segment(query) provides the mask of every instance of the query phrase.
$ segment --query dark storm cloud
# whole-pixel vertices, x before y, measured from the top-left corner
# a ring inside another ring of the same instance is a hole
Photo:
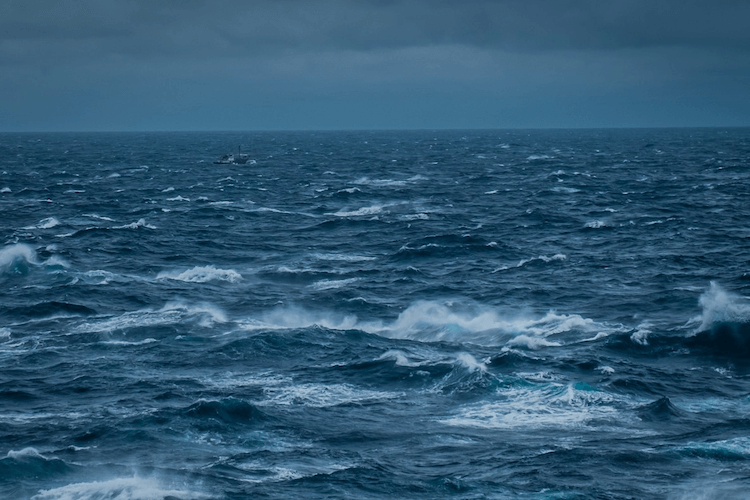
[[[458,44],[493,49],[532,51],[640,48],[674,46],[715,47],[745,50],[750,46],[750,30],[746,27],[750,14],[750,2],[734,0],[560,0],[372,0],[365,2],[342,0],[220,0],[211,2],[192,0],[147,1],[143,0],[117,1],[112,0],[32,1],[6,0],[0,10],[0,56],[6,61],[26,62],[30,60],[121,55],[130,57],[171,56],[179,55],[204,57],[249,55],[276,50],[368,50]]]
[[[0,130],[191,130],[223,129],[523,127],[745,125],[750,114],[746,88],[750,87],[750,0],[213,0],[0,0]]]

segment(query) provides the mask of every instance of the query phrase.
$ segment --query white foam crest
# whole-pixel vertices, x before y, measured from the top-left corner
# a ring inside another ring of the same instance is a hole
[[[600,391],[584,390],[577,389],[573,385],[563,386],[559,384],[546,384],[540,388],[516,388],[504,391],[502,400],[472,404],[461,409],[455,416],[442,420],[444,424],[460,427],[519,430],[533,431],[546,428],[585,428],[590,421],[603,419],[616,420],[624,415],[617,407],[620,402],[611,394]],[[602,425],[598,422],[595,429],[600,430]]]
[[[102,280],[97,283],[93,283],[99,285],[106,285],[113,281],[125,281],[123,282],[131,281],[138,278],[130,278],[107,271],[103,270],[91,270],[84,273],[83,276],[86,278],[98,278]]]
[[[296,384],[288,386],[266,387],[264,392],[268,399],[257,403],[261,406],[276,405],[300,405],[319,408],[359,402],[385,400],[402,397],[404,393],[394,393],[361,389],[349,384],[336,384],[328,385],[312,383],[306,384]]]
[[[550,257],[545,255],[541,255],[527,259],[522,259],[515,267],[521,267],[529,263],[536,261],[542,261],[548,263],[554,261],[562,261],[567,259],[567,256],[564,254],[556,254]]]
[[[595,220],[593,221],[587,222],[584,227],[587,228],[593,229],[597,229],[607,227],[607,226],[606,222],[599,220]]]
[[[156,479],[134,477],[132,478],[118,478],[99,482],[77,483],[47,490],[42,490],[30,500],[161,500],[165,498],[173,498],[184,500],[206,499],[211,497],[205,494],[184,490],[174,489],[159,483]]]
[[[471,372],[479,371],[482,372],[486,372],[487,368],[485,364],[477,361],[475,357],[468,353],[464,352],[457,355],[456,361],[460,364],[466,368]]]
[[[730,322],[739,323],[750,322],[750,300],[746,297],[731,293],[726,291],[718,284],[712,281],[708,290],[700,296],[699,302],[703,310],[700,319],[700,326],[696,329],[694,333],[710,329],[714,324],[724,322]]]
[[[154,230],[158,228],[154,226],[146,223],[145,219],[141,218],[136,222],[129,224],[118,226],[113,227],[113,229],[137,229],[141,227]]]
[[[3,327],[1,328],[0,329],[0,339],[9,339],[11,336],[11,331],[9,328]]]
[[[340,217],[353,217],[373,215],[380,214],[386,206],[384,205],[372,205],[368,207],[363,207],[359,209],[352,211],[346,211],[342,210],[328,215],[334,215]]]
[[[354,187],[352,188],[348,188],[339,190],[337,193],[343,193],[352,194],[362,191],[358,188]]]
[[[186,282],[200,283],[204,283],[217,280],[220,281],[225,281],[233,283],[241,280],[243,275],[231,269],[223,269],[217,268],[212,265],[208,266],[197,266],[185,271],[162,271],[157,275],[157,279],[168,279]]]
[[[110,332],[124,329],[181,323],[187,319],[198,318],[200,326],[209,327],[214,323],[224,323],[228,321],[226,315],[217,307],[211,304],[205,303],[194,305],[189,305],[178,302],[170,302],[159,310],[150,309],[128,312],[116,317],[95,321],[82,323],[75,328],[76,333]]]
[[[327,290],[334,289],[343,288],[356,282],[360,280],[360,278],[348,278],[350,279],[336,280],[321,280],[311,285],[311,287],[317,290]]]
[[[288,307],[275,309],[263,315],[261,319],[250,320],[243,323],[241,327],[246,330],[270,329],[275,330],[307,328],[315,326],[318,326],[332,330],[338,330],[343,331],[356,329],[358,325],[357,317],[353,315],[342,316],[338,316],[331,314],[316,314],[297,307]]]
[[[684,447],[690,450],[695,450],[717,452],[724,454],[730,453],[735,455],[744,456],[750,459],[750,437],[746,437],[742,437],[732,438],[731,439],[701,443],[689,443]]]
[[[22,460],[32,458],[37,458],[45,460],[50,460],[44,456],[36,449],[32,447],[27,447],[23,449],[18,451],[14,450],[10,450],[5,457],[16,460]]]
[[[407,181],[399,180],[401,181],[390,179],[370,179],[367,177],[362,177],[353,182],[354,184],[365,185],[369,185],[379,187],[399,187],[407,185]]]
[[[30,245],[19,243],[17,244],[11,245],[0,249],[0,269],[10,267],[15,261],[22,260],[31,264],[40,265],[35,251]]]
[[[515,337],[508,341],[507,345],[513,347],[523,347],[534,350],[544,347],[558,347],[562,345],[561,343],[549,341],[544,338],[530,336],[523,334]]]
[[[428,214],[424,213],[419,213],[415,214],[409,214],[400,216],[400,219],[409,221],[412,220],[429,220],[430,218]]]
[[[554,157],[544,154],[533,154],[527,157],[528,162],[529,161],[542,160],[551,159]]]
[[[54,227],[60,225],[60,221],[54,217],[49,217],[42,220],[38,223],[37,228],[42,229],[49,229]]]
[[[107,221],[112,222],[114,222],[114,219],[105,216],[101,216],[97,214],[83,214],[84,217],[87,217],[95,219]]]
[[[563,186],[557,186],[551,189],[553,190],[551,191],[563,193],[572,194],[580,192],[580,190],[576,188],[572,188]]]
[[[0,189],[0,193],[10,193],[12,192],[10,188],[8,187],[2,187],[4,188]]]
[[[181,197],[183,196],[179,195],[178,196],[170,198],[167,198],[166,202],[167,201],[184,201],[189,202],[190,200],[189,198]]]
[[[243,330],[271,329],[275,330],[307,328],[317,326],[333,330],[358,330],[391,338],[406,339],[428,342],[446,341],[453,342],[463,342],[489,346],[511,345],[528,347],[533,349],[561,345],[557,342],[544,339],[551,336],[571,332],[589,333],[593,331],[606,331],[608,327],[577,315],[558,314],[552,311],[541,317],[525,317],[517,313],[505,314],[487,307],[477,307],[466,309],[459,309],[443,303],[432,301],[418,301],[403,311],[396,319],[389,323],[378,320],[362,321],[355,315],[338,315],[327,312],[313,312],[297,307],[281,307],[265,314],[261,318],[246,320],[240,325]]]
[[[424,363],[417,363],[410,361],[404,352],[399,350],[388,350],[376,359],[376,361],[387,360],[393,360],[397,366],[414,367],[420,366]]]
[[[281,210],[273,208],[265,207],[260,207],[251,211],[254,212],[265,212],[281,214],[290,215],[299,215],[316,218],[316,215],[306,213],[302,212],[294,212]]]
[[[378,257],[367,256],[352,254],[326,253],[316,253],[312,256],[319,260],[352,262],[369,261],[376,260]]]
[[[651,332],[651,323],[645,322],[637,326],[636,331],[632,333],[630,337],[631,341],[644,346],[648,345],[648,337]]]
[[[176,189],[173,187],[169,187],[167,188],[162,190],[162,193],[165,193],[174,191]]]
[[[130,346],[136,346],[145,345],[158,342],[158,340],[153,338],[149,338],[139,341],[123,341],[115,340],[105,341],[101,343],[107,345]]]
[[[600,326],[595,324],[593,320],[584,318],[578,315],[560,315],[549,311],[544,317],[536,319],[518,316],[502,315],[495,311],[487,308],[470,311],[457,311],[444,304],[431,301],[421,301],[414,304],[401,313],[395,322],[379,330],[373,329],[373,325],[360,325],[366,330],[393,338],[405,338],[424,341],[455,341],[476,343],[482,345],[501,345],[508,341],[509,337],[518,338],[510,345],[524,345],[531,348],[560,345],[543,339],[549,336],[575,330],[589,331]]]

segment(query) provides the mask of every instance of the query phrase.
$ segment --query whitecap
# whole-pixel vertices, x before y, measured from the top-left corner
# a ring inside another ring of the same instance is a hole
[[[529,161],[552,159],[553,157],[550,156],[545,154],[533,154],[525,158]]]
[[[242,275],[231,269],[223,269],[217,268],[212,265],[207,266],[197,266],[185,271],[162,271],[157,275],[157,279],[168,279],[187,282],[204,283],[217,280],[219,281],[236,282],[242,279]]]
[[[329,215],[334,215],[340,217],[354,217],[374,215],[381,213],[385,207],[384,205],[372,205],[368,207],[363,207],[359,209],[352,211],[346,211],[342,210],[338,212]]]
[[[295,384],[288,386],[274,386],[264,388],[264,393],[267,399],[258,402],[258,406],[279,405],[299,405],[318,408],[330,407],[344,404],[393,399],[402,397],[404,393],[395,393],[362,389],[346,383],[329,385],[313,383]]]
[[[151,500],[169,498],[175,498],[206,499],[211,497],[192,491],[177,489],[163,485],[153,479],[133,477],[131,478],[119,478],[98,482],[76,483],[47,490],[42,490],[30,500]]]
[[[36,253],[32,247],[25,244],[19,243],[1,248],[0,251],[0,269],[9,268],[18,262],[22,262],[32,264],[39,264]]]
[[[110,222],[114,222],[114,219],[105,216],[101,216],[97,214],[83,214],[84,217],[87,217],[99,220],[109,221]]]
[[[105,341],[101,343],[107,345],[130,346],[136,346],[145,345],[158,342],[158,340],[153,338],[147,338],[140,341],[123,341],[115,340]]]
[[[745,323],[750,322],[750,299],[746,297],[731,293],[726,291],[717,283],[712,281],[708,290],[700,296],[699,303],[703,309],[701,316],[697,319],[701,323],[693,333],[709,330],[714,325],[718,323]]]
[[[1,328],[0,329],[0,339],[9,339],[11,336],[11,331],[9,328],[3,327]]]
[[[136,222],[129,224],[118,226],[113,227],[113,229],[137,229],[141,227],[154,230],[158,228],[154,226],[146,223],[145,219],[141,218]]]
[[[12,450],[8,451],[6,458],[17,460],[23,460],[31,458],[36,458],[46,460],[50,460],[44,456],[36,449],[32,447],[28,447],[18,451]]]
[[[553,188],[552,187],[552,191],[557,192],[572,194],[580,192],[580,190],[579,189],[562,186],[557,186]]]
[[[348,278],[350,279],[336,280],[321,280],[311,285],[311,287],[317,290],[326,290],[342,288],[357,282],[361,278]]]
[[[10,193],[12,192],[10,188],[8,187],[2,187],[4,188],[0,189],[0,193]]]
[[[313,257],[320,260],[333,261],[355,262],[376,260],[378,257],[367,256],[352,254],[328,253],[314,253]]]
[[[22,228],[27,230],[38,229],[49,229],[60,225],[59,220],[54,217],[48,217],[40,221],[34,226],[29,226]]]
[[[529,349],[534,350],[544,347],[557,347],[562,345],[561,343],[549,341],[544,338],[536,337],[522,334],[510,339],[507,344],[508,346],[517,347],[525,347]]]
[[[585,429],[591,421],[596,420],[598,425],[591,430],[601,430],[601,420],[610,420],[615,424],[626,415],[617,409],[622,403],[618,397],[612,394],[597,390],[584,384],[579,389],[577,384],[563,385],[554,383],[532,388],[513,388],[502,392],[500,401],[482,402],[469,405],[459,410],[454,416],[441,420],[445,424],[459,427],[532,431],[548,428],[552,429],[569,428]],[[618,429],[613,425],[612,430]]]
[[[170,302],[158,310],[149,309],[127,312],[119,316],[84,322],[73,329],[78,333],[110,332],[125,329],[182,323],[189,320],[197,321],[200,326],[209,327],[216,323],[224,323],[228,321],[226,315],[217,307],[208,303],[190,305],[179,302]]]
[[[597,229],[607,227],[607,224],[603,221],[599,220],[595,220],[593,221],[587,222],[584,227],[587,228],[593,229]]]
[[[429,220],[429,216],[427,214],[423,213],[419,213],[415,214],[410,214],[401,216],[400,219],[409,221],[412,220]]]
[[[545,255],[541,255],[527,259],[522,259],[515,267],[522,267],[527,264],[536,261],[542,261],[546,263],[557,261],[562,261],[567,259],[567,256],[564,254],[556,254],[550,257]]]
[[[185,201],[189,202],[191,200],[188,198],[183,197],[180,195],[177,196],[172,198],[167,198],[166,202],[167,201]]]
[[[353,182],[356,184],[363,185],[369,185],[377,187],[401,187],[406,185],[408,181],[401,181],[390,179],[374,179],[372,180],[367,177],[362,177]]]

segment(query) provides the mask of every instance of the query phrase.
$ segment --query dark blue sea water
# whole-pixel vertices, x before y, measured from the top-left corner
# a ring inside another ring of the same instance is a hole
[[[94,134],[2,134],[0,145],[0,498],[43,500],[331,499],[745,499],[750,483],[750,129]],[[240,145],[256,160],[245,165],[215,165],[212,160]]]

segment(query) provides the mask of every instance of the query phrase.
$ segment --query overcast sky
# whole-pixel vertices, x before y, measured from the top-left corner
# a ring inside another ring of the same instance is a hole
[[[750,0],[67,0],[0,0],[0,131],[265,130],[616,127],[687,126],[750,126]]]

